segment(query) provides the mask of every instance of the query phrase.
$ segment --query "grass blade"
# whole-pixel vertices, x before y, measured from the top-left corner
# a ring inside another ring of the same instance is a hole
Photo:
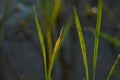
[[[54,0],[54,5],[52,13],[51,23],[54,24],[55,24],[55,22],[57,18],[58,14],[60,10],[61,4],[61,0]]]
[[[111,36],[103,32],[100,32],[99,36],[103,38],[114,45],[118,47],[120,47],[120,40],[117,38]],[[95,30],[92,28],[84,28],[85,31],[89,31],[94,33],[95,35]]]
[[[110,78],[117,64],[120,59],[120,54],[118,54],[118,56],[113,65],[111,69],[107,78],[107,80],[110,80]]]
[[[63,28],[62,28],[59,36],[57,40],[52,54],[49,68],[48,73],[48,80],[50,80],[50,78],[53,66],[58,52],[62,45],[66,35],[67,35],[68,30],[69,31],[72,21],[72,16],[71,16],[67,23],[64,30]]]
[[[34,15],[37,29],[40,42],[42,48],[43,58],[44,64],[45,78],[47,80],[47,67],[46,54],[45,46],[42,32],[41,27],[39,23],[39,21],[37,17],[36,11],[34,6],[33,5]]]
[[[97,61],[98,49],[99,36],[100,32],[100,26],[101,22],[102,10],[102,0],[100,0],[98,1],[98,5],[97,18],[97,22],[96,26],[95,39],[94,48],[93,61],[93,80],[95,80],[95,76],[96,66]]]
[[[74,6],[73,8],[74,12],[75,20],[76,25],[79,38],[81,48],[82,52],[82,53],[84,64],[86,75],[86,80],[89,80],[89,76],[88,65],[87,56],[86,52],[86,48],[83,35],[82,30],[82,28],[78,17],[77,12]]]
[[[60,34],[55,44],[55,46],[51,57],[49,69],[48,74],[48,80],[50,80],[52,70],[55,59],[59,48],[61,42],[61,38],[62,32],[60,32]]]
[[[71,26],[73,19],[73,15],[71,15],[67,23],[66,24],[64,30],[63,28],[63,33],[61,41],[61,45],[60,46],[62,45],[65,38]]]

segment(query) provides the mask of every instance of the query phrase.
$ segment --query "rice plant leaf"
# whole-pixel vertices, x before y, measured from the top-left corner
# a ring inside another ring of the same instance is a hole
[[[86,78],[84,79],[89,80],[89,77],[88,64],[86,50],[86,48],[83,35],[82,30],[82,28],[78,17],[77,12],[74,6],[73,8],[75,19],[76,26],[79,38],[81,48],[82,52],[82,53],[84,64],[86,74]]]
[[[52,14],[51,19],[51,23],[53,26],[52,25],[53,31],[56,25],[56,20],[58,16],[61,6],[61,0],[54,0],[54,4]]]
[[[103,32],[102,33],[101,31],[99,36],[103,38],[114,45],[118,47],[120,47],[120,40],[117,38],[111,36]],[[84,28],[85,31],[89,31],[94,33],[95,35],[95,30],[92,28]]]
[[[33,5],[34,14],[36,25],[39,38],[42,50],[43,55],[44,67],[45,75],[45,79],[47,80],[47,67],[46,54],[45,46],[42,32],[40,24],[36,13],[35,7]]]
[[[120,59],[120,54],[118,54],[117,58],[114,63],[111,69],[107,78],[107,80],[110,80],[110,78],[116,66]]]
[[[50,78],[53,66],[57,55],[59,50],[61,47],[66,36],[68,31],[69,31],[72,21],[72,15],[65,26],[64,30],[62,26],[62,28],[60,32],[60,34],[55,44],[51,58],[51,59],[48,72],[48,80],[50,80]]]
[[[98,49],[99,38],[100,30],[101,19],[102,13],[102,0],[98,0],[98,5],[97,18],[96,28],[95,37],[94,48],[93,61],[93,80],[95,80],[95,79],[96,65],[97,61]]]
[[[73,15],[71,15],[65,26],[65,28],[63,28],[63,33],[61,41],[61,44],[60,47],[63,43],[64,39],[65,39],[68,32],[71,26],[73,19]]]
[[[60,31],[60,34],[55,44],[55,46],[53,50],[52,56],[51,57],[49,69],[48,76],[48,80],[50,80],[50,78],[53,66],[56,56],[57,52],[58,51],[61,40],[62,31],[61,33]]]
[[[100,35],[102,37],[114,45],[118,47],[120,47],[120,40],[118,40],[118,39],[107,34],[101,32]]]
[[[52,20],[51,20],[53,23],[56,19],[60,10],[61,2],[61,0],[54,0],[54,4],[52,16]]]

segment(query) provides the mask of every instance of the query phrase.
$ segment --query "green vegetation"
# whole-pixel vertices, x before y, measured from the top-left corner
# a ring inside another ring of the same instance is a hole
[[[118,54],[117,58],[114,63],[111,69],[107,78],[107,80],[110,80],[110,78],[117,64],[120,59],[120,54]]]
[[[112,44],[118,47],[120,47],[120,40],[117,38],[111,36],[103,32],[102,33],[101,31],[99,36],[104,39],[111,43]],[[95,30],[92,28],[84,28],[85,31],[89,31],[94,33],[95,35]]]
[[[37,13],[34,6],[33,10],[34,8],[34,13],[35,19],[37,30],[38,33],[41,46],[43,55],[44,66],[45,76],[45,80],[52,80],[51,76],[55,60],[56,59],[59,52],[60,48],[62,45],[67,33],[69,30],[72,23],[72,16],[70,16],[70,17],[66,24],[61,30],[59,36],[56,41],[54,47],[52,46],[54,42],[52,40],[53,35],[52,34],[54,31],[56,27],[56,20],[58,16],[60,9],[61,4],[62,6],[62,2],[59,0],[53,0],[53,2],[51,1],[50,5],[48,5],[47,0],[42,0],[42,7],[40,4],[38,5],[40,8],[38,9],[41,9],[41,7],[44,9],[43,11],[45,19],[41,16],[42,22],[42,27],[38,19]],[[101,21],[102,11],[102,0],[98,0],[97,16],[96,29],[97,30],[91,29],[85,29],[94,32],[95,36],[94,47],[93,59],[92,80],[95,80],[96,69],[98,53],[99,39],[100,35],[101,36],[112,43],[118,46],[120,46],[119,42],[120,44],[119,40],[115,39],[104,33],[100,32]],[[81,48],[83,60],[84,65],[85,69],[86,77],[85,75],[85,80],[89,80],[89,69],[87,55],[86,51],[86,47],[84,38],[80,21],[78,16],[77,11],[75,7],[73,7],[74,17],[76,19],[74,19],[76,26],[76,27],[78,33],[79,41]],[[113,65],[107,78],[107,80],[109,80],[111,75],[112,75],[113,71],[119,60],[120,56],[119,54],[118,57],[114,64]],[[86,7],[90,14],[90,8],[88,4]],[[46,34],[42,33],[42,30],[46,30]],[[46,40],[47,46],[45,46],[45,42]],[[53,6],[51,5],[54,4]]]
[[[78,33],[80,43],[82,51],[83,59],[86,72],[86,80],[89,80],[89,75],[88,66],[87,57],[85,44],[83,35],[82,30],[82,28],[78,17],[77,12],[75,8],[76,7],[73,7],[75,19],[75,21]]]
[[[37,30],[39,37],[39,39],[41,44],[43,56],[44,61],[43,59],[44,63],[44,67],[45,75],[45,79],[47,79],[47,66],[46,57],[46,53],[44,41],[41,28],[36,14],[35,7],[32,8],[34,8],[34,12],[36,25],[38,32]]]
[[[102,0],[99,0],[98,5],[98,9],[97,14],[98,12],[97,17],[97,21],[95,35],[94,51],[93,58],[93,80],[95,80],[95,76],[96,66],[97,60],[98,46],[99,39],[100,29],[101,20],[102,10]],[[85,44],[82,32],[82,30],[78,16],[74,7],[75,21],[76,25],[79,37],[80,43],[82,50],[83,59],[86,72],[86,80],[89,80],[88,64],[87,60],[87,56],[86,51]]]
[[[49,12],[48,13],[49,9],[47,4],[46,6],[47,2],[44,2],[45,13],[44,17],[45,15],[45,19],[42,19],[46,21],[42,21],[45,23],[43,24],[46,30],[46,35],[42,33],[42,27],[40,25],[40,21],[39,23],[38,17],[36,12],[35,7],[34,8],[33,6],[35,19],[37,30],[39,37],[40,42],[42,49],[44,65],[45,77],[46,80],[51,80],[51,76],[54,63],[57,56],[59,50],[61,46],[62,45],[65,38],[67,34],[67,33],[69,30],[72,23],[72,16],[70,17],[65,26],[62,27],[60,34],[57,40],[56,41],[53,51],[52,48],[52,43],[53,45],[52,38],[49,36],[52,36],[52,34],[56,27],[56,21],[60,8],[61,1],[59,0],[55,0],[54,3],[54,5],[52,9],[53,9],[53,10]],[[47,49],[44,42],[44,41],[47,40]],[[52,17],[49,16],[52,15]],[[46,37],[43,37],[44,36]]]
[[[57,19],[60,12],[64,5],[63,5],[65,0],[38,0],[37,7],[33,6],[33,9],[34,15],[32,15],[29,20],[32,20],[32,17],[34,16],[36,27],[38,34],[39,40],[42,50],[43,59],[44,73],[45,80],[52,80],[52,72],[57,56],[60,52],[59,50],[60,50],[68,33],[71,26],[73,20],[74,20],[76,26],[77,34],[78,32],[79,41],[81,49],[85,71],[85,75],[84,79],[86,80],[90,80],[90,74],[89,70],[88,59],[84,37],[83,30],[79,18],[76,7],[75,6],[73,7],[74,19],[73,19],[73,15],[71,15],[65,25],[63,25],[59,34],[57,40],[54,41],[54,34],[57,27]],[[120,40],[105,33],[101,32],[100,31],[101,22],[102,12],[102,6],[103,4],[103,8],[111,20],[112,22],[115,19],[113,15],[110,11],[108,7],[101,2],[104,0],[98,0],[97,16],[96,29],[88,28],[83,29],[87,31],[93,32],[95,37],[94,46],[92,70],[92,80],[95,80],[96,74],[97,61],[99,45],[99,37],[101,37],[103,38],[117,47],[120,47]],[[3,14],[2,18],[0,22],[0,51],[2,48],[2,44],[4,40],[5,28],[4,26],[8,17],[8,15],[10,0],[6,0],[5,2]],[[110,71],[107,77],[107,80],[110,80],[111,76],[113,73],[117,75],[119,75],[118,76],[120,80],[120,73],[119,71],[115,71],[115,68],[120,60],[120,54],[118,54],[118,55],[110,70]],[[88,3],[87,5],[86,3],[85,8],[89,15],[91,15],[93,14],[91,10],[92,8]],[[31,21],[27,21],[25,24],[21,25],[22,27],[29,23]],[[24,3],[29,5],[28,1],[22,0]],[[0,58],[0,62],[2,62],[1,60]],[[4,75],[2,74],[1,74],[2,76]],[[38,14],[37,12],[38,9]],[[24,29],[26,28],[25,26]],[[1,57],[1,53],[0,55]]]
[[[99,36],[100,32],[100,26],[101,22],[102,10],[102,0],[99,0],[98,2],[98,6],[97,17],[96,30],[95,35],[95,39],[94,48],[93,61],[93,80],[95,80],[95,76],[96,66],[97,61],[98,49]]]

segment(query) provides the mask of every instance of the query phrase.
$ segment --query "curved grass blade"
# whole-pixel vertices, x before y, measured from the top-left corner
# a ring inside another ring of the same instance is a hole
[[[103,38],[114,45],[118,47],[120,47],[120,40],[117,38],[111,36],[103,32],[102,33],[101,31],[99,36]],[[95,30],[92,28],[84,28],[84,30],[92,32],[95,34]]]
[[[88,63],[87,59],[86,48],[83,35],[82,30],[82,28],[78,17],[77,12],[74,6],[73,8],[75,19],[76,26],[79,38],[81,48],[82,52],[82,53],[84,64],[86,74],[86,78],[84,79],[89,80],[89,76]]]
[[[47,67],[46,54],[45,46],[42,32],[41,27],[38,20],[35,8],[33,5],[34,15],[37,29],[40,42],[42,48],[43,58],[44,64],[45,78],[47,80]]]
[[[120,59],[120,54],[118,54],[117,58],[114,63],[111,69],[107,78],[107,80],[110,80],[110,78],[116,66]]]
[[[95,37],[94,48],[93,61],[93,80],[95,80],[96,64],[97,62],[98,48],[99,39],[100,29],[101,20],[102,12],[102,0],[99,0],[98,2],[98,6],[97,17],[97,21],[96,28]]]
[[[66,24],[64,30],[63,28],[63,33],[61,41],[61,45],[60,46],[62,45],[65,38],[71,26],[73,19],[73,15],[71,15],[67,23]]]
[[[69,31],[72,21],[72,16],[71,16],[66,25],[64,29],[62,28],[59,36],[55,44],[51,58],[50,64],[48,72],[48,80],[50,80],[50,78],[52,71],[55,60],[59,50],[61,47],[65,38],[65,36],[66,36],[68,31]]]
[[[119,40],[116,38],[114,38],[104,33],[101,33],[100,36],[102,37],[116,46],[120,47],[120,40]]]

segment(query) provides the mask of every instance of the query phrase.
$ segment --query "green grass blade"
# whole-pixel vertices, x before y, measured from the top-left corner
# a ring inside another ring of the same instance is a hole
[[[58,14],[60,10],[61,4],[61,0],[54,0],[54,5],[52,13],[51,23],[54,24],[55,24],[55,22],[57,18]]]
[[[62,45],[65,38],[71,26],[73,19],[73,15],[71,15],[67,23],[66,24],[64,30],[63,28],[63,33],[61,41],[61,45],[60,46]]]
[[[102,37],[114,45],[118,47],[120,47],[120,40],[118,40],[118,39],[106,34],[101,32],[100,35]]]
[[[45,78],[47,80],[47,67],[46,54],[45,46],[42,32],[41,27],[39,23],[39,21],[37,17],[36,11],[34,6],[33,5],[34,14],[36,25],[39,37],[40,43],[42,48],[43,58],[44,64]]]
[[[102,0],[100,0],[98,1],[98,5],[97,18],[97,22],[96,26],[95,39],[94,48],[93,61],[93,80],[95,80],[95,76],[96,68],[97,59],[98,51],[98,44],[99,40],[100,26],[101,22],[102,10]]]
[[[77,12],[75,8],[76,7],[73,7],[75,19],[76,26],[79,38],[81,48],[82,52],[82,53],[84,64],[86,74],[86,78],[84,79],[89,80],[89,76],[88,63],[87,59],[86,48],[83,35],[82,30],[82,28],[78,17]]]
[[[110,80],[110,78],[116,66],[120,59],[120,54],[118,54],[118,56],[113,65],[111,69],[107,78],[107,80]]]
[[[103,38],[112,44],[118,47],[120,47],[120,40],[117,38],[111,36],[103,32],[102,33],[101,31],[99,36]],[[95,35],[95,30],[92,28],[84,28],[85,31],[89,31],[94,33]]]
[[[50,80],[50,78],[52,71],[55,60],[59,50],[61,47],[65,38],[65,36],[66,36],[68,31],[69,31],[72,21],[72,16],[71,16],[67,23],[68,24],[66,24],[64,29],[62,28],[59,36],[57,40],[52,54],[49,68],[48,73],[48,80]]]
[[[60,34],[55,44],[55,46],[51,57],[49,69],[48,76],[48,80],[50,80],[50,78],[53,66],[57,53],[61,42],[61,36],[62,32],[60,32]]]

